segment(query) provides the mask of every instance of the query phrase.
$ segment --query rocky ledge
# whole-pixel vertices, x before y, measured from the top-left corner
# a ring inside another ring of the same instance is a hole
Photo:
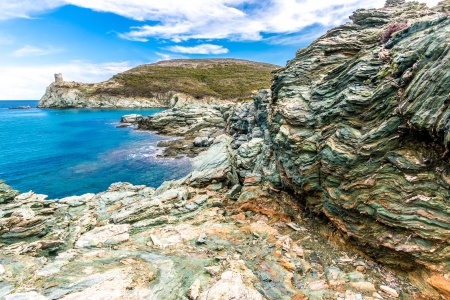
[[[0,187],[1,294],[8,299],[85,298],[101,290],[107,298],[210,299],[450,299],[450,212],[448,208],[450,199],[449,123],[450,67],[449,15],[450,1],[443,1],[433,10],[416,2],[388,0],[384,8],[355,11],[349,23],[331,30],[308,47],[298,51],[295,58],[275,74],[271,91],[261,91],[249,102],[177,105],[172,109],[138,122],[141,128],[184,137],[185,143],[178,150],[189,144],[205,150],[194,159],[192,173],[183,179],[166,183],[157,189],[120,183],[112,185],[107,192],[51,201],[32,193],[18,195],[6,186]]]
[[[30,192],[19,195],[4,184],[0,184],[1,207],[0,212],[0,298],[5,299],[198,299],[252,299],[365,299],[421,296],[419,290],[372,260],[353,251],[343,250],[343,239],[323,220],[315,217],[297,203],[294,197],[269,186],[248,182],[243,186],[239,184],[239,176],[233,166],[232,138],[224,135],[217,137],[209,149],[194,159],[193,172],[183,179],[164,183],[157,189],[125,183],[114,183],[106,192],[49,200],[45,196]]]
[[[207,128],[204,135],[207,139],[214,138],[215,129],[209,134],[210,128],[218,128],[234,138],[230,146],[236,153],[234,164],[241,184],[267,184],[277,190],[289,191],[301,203],[317,214],[323,215],[343,234],[348,245],[368,254],[412,280],[417,286],[435,296],[450,297],[449,204],[450,164],[448,154],[449,141],[448,124],[450,86],[448,72],[450,68],[450,47],[448,36],[450,25],[449,13],[450,1],[444,1],[432,10],[422,3],[391,0],[382,9],[358,10],[351,17],[351,22],[331,30],[308,47],[299,51],[286,67],[275,73],[271,94],[263,92],[256,96],[253,103],[243,103],[223,108],[211,108],[225,120],[212,126],[206,122],[196,122],[179,116],[183,111],[173,110],[143,121],[152,130],[172,116],[182,122],[180,132],[198,133],[188,128]]]

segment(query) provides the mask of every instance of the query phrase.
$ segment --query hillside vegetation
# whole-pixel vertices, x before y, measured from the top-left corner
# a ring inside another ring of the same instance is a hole
[[[172,91],[184,93],[200,99],[209,96],[221,99],[244,99],[251,96],[256,90],[267,88],[271,86],[272,73],[278,66],[241,60],[229,59],[209,59],[205,60],[174,60],[139,66],[123,73],[118,74],[103,84],[99,84],[88,92],[93,96],[97,94],[107,94],[113,96],[138,97],[154,97],[158,94],[165,93]]]

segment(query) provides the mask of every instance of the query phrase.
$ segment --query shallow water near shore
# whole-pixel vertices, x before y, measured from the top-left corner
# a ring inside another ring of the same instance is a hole
[[[34,108],[38,101],[0,101],[0,178],[15,189],[25,192],[32,190],[37,193],[47,194],[51,198],[59,198],[72,195],[78,195],[90,192],[94,193],[106,190],[111,183],[122,181],[156,187],[164,181],[179,178],[189,173],[191,166],[189,159],[170,159],[157,157],[157,142],[169,138],[159,136],[153,133],[137,131],[130,128],[116,128],[122,115],[136,113],[144,115],[154,114],[164,109],[132,109],[122,110],[76,109],[57,110]],[[33,107],[29,109],[8,109],[9,107],[28,106]]]

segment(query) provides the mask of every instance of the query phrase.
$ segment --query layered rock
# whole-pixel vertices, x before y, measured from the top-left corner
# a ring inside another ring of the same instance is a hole
[[[222,134],[212,146],[197,157],[191,174],[182,179],[165,183],[156,189],[124,183],[116,183],[103,193],[69,197],[57,200],[44,200],[45,196],[27,193],[16,196],[0,206],[0,299],[84,299],[94,297],[98,299],[191,299],[195,300],[232,299],[252,300],[267,299],[318,299],[346,297],[350,299],[386,295],[388,291],[407,297],[419,292],[376,263],[353,252],[337,250],[330,245],[329,240],[340,243],[326,224],[305,213],[287,193],[277,192],[270,187],[246,184],[240,193],[236,188],[238,176],[232,162],[236,152],[231,148],[232,138]],[[233,191],[236,200],[230,200],[225,196]]]
[[[14,261],[6,266],[5,287],[0,288],[7,293],[34,293],[33,297],[82,297],[101,288],[127,298],[152,297],[159,299],[213,299],[217,296],[226,299],[309,299],[381,297],[419,298],[427,296],[433,299],[450,295],[450,220],[449,202],[450,168],[448,153],[450,137],[448,121],[450,88],[448,72],[450,65],[448,0],[432,10],[420,3],[391,0],[381,9],[357,10],[351,18],[352,22],[333,29],[308,47],[298,51],[296,57],[275,74],[272,90],[259,92],[252,102],[205,105],[194,100],[174,102],[174,108],[140,122],[140,128],[185,138],[174,152],[178,153],[187,146],[200,149],[186,151],[194,156],[205,149],[195,160],[193,173],[178,181],[165,183],[156,190],[127,184],[114,184],[104,193],[47,201],[42,196],[29,193],[18,195],[6,186],[0,187],[1,208],[0,235],[5,261]],[[374,262],[351,251],[339,252],[342,246],[351,247],[370,255],[403,275],[408,274],[419,290],[411,287],[405,276],[400,279]],[[30,292],[22,280],[15,291],[11,283],[18,280],[16,269],[27,269],[28,276],[51,276],[44,280],[34,281],[35,290]],[[71,276],[69,282],[55,282],[53,275],[65,277],[82,268],[85,275]],[[130,284],[140,269],[149,271],[137,285]],[[53,259],[40,261],[33,256],[58,255]],[[330,223],[314,217],[311,213],[323,215]]]
[[[138,129],[145,130],[155,131],[159,134],[178,137],[178,139],[158,142],[158,146],[164,147],[164,155],[176,157],[180,155],[186,155],[189,157],[193,157],[205,150],[205,148],[212,144],[214,138],[224,133],[226,125],[226,119],[228,114],[234,103],[230,101],[213,101],[208,103],[197,101],[178,101],[172,109],[144,118],[138,122]]]
[[[448,206],[450,200],[448,175],[450,171],[448,152],[450,137],[448,120],[449,110],[450,78],[447,73],[450,67],[449,17],[439,9],[431,10],[418,2],[388,1],[383,9],[359,10],[351,16],[352,22],[331,30],[308,47],[298,51],[296,57],[275,75],[269,123],[271,149],[279,177],[272,181],[277,187],[292,190],[313,210],[324,214],[360,248],[384,262],[408,270],[423,267],[445,274],[450,271],[450,213]],[[393,25],[407,23],[406,28],[392,33]],[[382,36],[388,36],[387,44],[380,43]]]

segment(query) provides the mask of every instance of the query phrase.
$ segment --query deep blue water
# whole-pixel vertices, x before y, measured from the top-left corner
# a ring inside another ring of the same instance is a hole
[[[157,157],[156,142],[167,138],[155,135],[154,133],[137,131],[130,128],[115,128],[122,115],[134,113],[149,115],[159,112],[163,109],[121,110],[69,109],[65,110],[42,109],[34,108],[38,101],[0,101],[0,178],[15,189],[25,192],[32,190],[37,193],[48,194],[50,199],[91,192],[96,193],[104,190],[112,183],[122,181],[156,187],[164,181],[179,178],[188,174],[191,168],[190,159],[169,159]],[[20,105],[30,105],[32,109],[6,109]]]

